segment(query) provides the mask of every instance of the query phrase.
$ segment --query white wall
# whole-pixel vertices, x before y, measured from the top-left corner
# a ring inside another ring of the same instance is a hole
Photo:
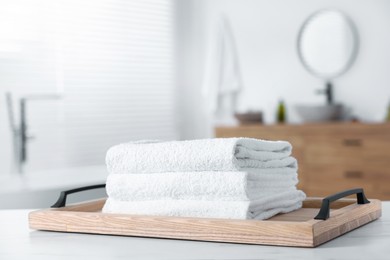
[[[22,96],[34,94],[61,94],[62,100],[28,101],[27,114],[28,135],[34,135],[35,139],[28,142],[27,148],[28,158],[24,168],[26,173],[37,172],[48,169],[62,168],[104,164],[105,153],[110,146],[132,140],[149,139],[169,140],[178,138],[176,120],[176,111],[174,94],[175,78],[173,0],[148,0],[116,1],[104,0],[63,0],[0,0],[0,177],[12,170],[12,143],[6,110],[4,94],[8,91],[15,95],[15,102]],[[15,112],[18,113],[18,107],[15,103]]]
[[[182,111],[181,120],[182,138],[196,138],[210,136],[213,128],[206,112],[203,108],[200,92],[207,48],[210,42],[210,34],[219,15],[223,13],[229,17],[236,39],[245,89],[240,99],[239,110],[260,109],[264,111],[266,123],[273,123],[278,99],[283,98],[287,104],[289,122],[301,122],[294,110],[294,105],[307,103],[320,104],[325,103],[325,97],[314,92],[324,87],[323,81],[309,74],[300,63],[296,50],[297,35],[301,25],[310,14],[322,8],[335,8],[344,12],[355,22],[360,38],[360,47],[356,62],[347,73],[334,80],[335,90],[335,100],[351,108],[353,114],[363,121],[376,122],[383,120],[386,108],[390,100],[390,1],[382,0],[296,0],[292,1],[284,0],[179,0],[178,12],[180,12],[178,24],[180,34],[178,40],[183,45],[180,50],[182,59],[180,61],[181,77],[179,81]]]
[[[177,62],[177,84],[178,118],[180,134],[180,139],[194,139],[212,135],[212,130],[205,110],[203,109],[204,103],[200,92],[203,74],[205,41],[205,34],[204,29],[206,25],[205,17],[203,9],[205,8],[203,1],[191,0],[176,0],[175,4],[176,8],[176,18]]]

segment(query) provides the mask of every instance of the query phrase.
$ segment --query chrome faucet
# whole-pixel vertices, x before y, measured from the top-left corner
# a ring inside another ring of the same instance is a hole
[[[6,93],[6,98],[8,113],[9,122],[12,134],[13,144],[13,165],[14,171],[22,174],[24,170],[24,166],[27,161],[27,145],[29,140],[34,138],[28,135],[27,118],[27,101],[37,100],[41,100],[58,99],[62,97],[57,94],[28,95],[20,98],[19,101],[19,124],[17,125],[15,121],[15,114],[13,108],[13,101],[12,94],[9,92]]]

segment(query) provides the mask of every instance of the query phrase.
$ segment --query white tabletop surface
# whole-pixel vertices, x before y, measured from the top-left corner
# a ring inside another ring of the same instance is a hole
[[[92,259],[96,260],[103,259],[208,259],[345,259],[390,259],[390,201],[382,204],[383,209],[381,218],[316,248],[299,248],[219,243],[189,241],[177,240],[97,235],[51,232],[30,230],[28,226],[28,213],[32,210],[0,210],[0,260],[13,259]]]

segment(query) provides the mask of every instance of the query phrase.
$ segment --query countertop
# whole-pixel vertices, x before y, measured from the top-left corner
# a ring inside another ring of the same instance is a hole
[[[0,194],[12,193],[30,191],[36,192],[36,191],[56,189],[62,189],[65,187],[76,187],[88,185],[92,183],[105,183],[108,173],[105,165],[98,165],[94,166],[89,166],[58,169],[44,170],[19,174],[0,174],[0,183],[2,186]]]
[[[60,192],[69,189],[91,185],[105,183],[108,175],[108,173],[105,165],[95,165],[97,166],[72,167],[60,169],[53,169],[28,172],[21,174],[4,174],[0,172],[0,209],[44,208],[54,203]],[[75,199],[70,203],[97,198],[105,194],[105,190],[93,190],[85,193],[81,193],[73,196],[69,199]]]
[[[32,210],[0,210],[0,259],[73,259],[147,259],[376,259],[389,259],[390,255],[390,202],[382,202],[383,209],[381,218],[331,241],[316,248],[300,248],[218,243],[146,238],[129,237],[50,232],[30,230],[28,226],[28,213]]]

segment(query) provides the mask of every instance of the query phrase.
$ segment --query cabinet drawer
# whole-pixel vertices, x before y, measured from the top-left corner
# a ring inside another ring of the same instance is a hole
[[[368,197],[381,199],[390,200],[390,124],[361,124],[333,123],[331,124],[281,125],[268,126],[262,125],[255,126],[221,127],[216,129],[216,137],[237,137],[242,136],[273,140],[286,140],[291,142],[293,146],[293,156],[298,159],[299,169],[299,182],[298,187],[304,190],[310,196],[326,196],[344,189],[358,187],[362,187],[366,190]]]
[[[390,199],[390,167],[386,168],[379,164],[365,164],[361,163],[357,165],[339,165],[335,164],[331,165],[306,165],[306,180],[305,185],[307,189],[305,191],[311,196],[325,196],[344,189],[360,187],[364,188],[368,195],[373,198],[386,199]]]
[[[318,137],[308,137],[306,140],[305,159],[305,163],[329,164],[351,162],[379,162],[383,161],[390,162],[390,139],[390,135],[359,135],[355,134],[353,135],[338,135]]]

